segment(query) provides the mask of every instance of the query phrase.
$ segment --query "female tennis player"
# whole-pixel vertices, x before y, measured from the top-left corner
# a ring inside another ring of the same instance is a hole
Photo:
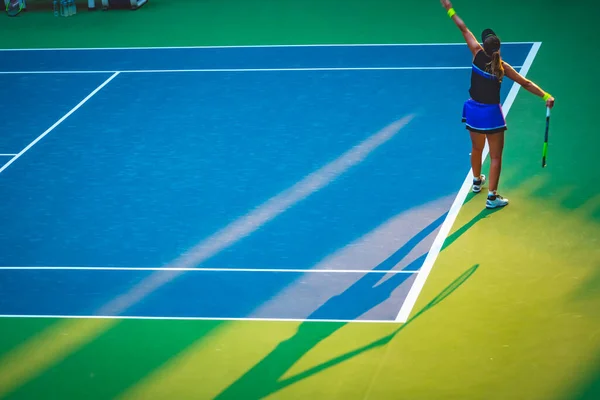
[[[479,193],[486,179],[485,175],[481,174],[482,154],[486,139],[488,143],[491,161],[490,170],[488,195],[486,203],[487,208],[502,207],[508,205],[508,199],[502,197],[497,192],[501,169],[502,155],[504,144],[504,133],[507,127],[500,103],[500,90],[502,81],[505,76],[516,82],[530,92],[542,98],[551,109],[554,105],[554,98],[531,81],[525,78],[501,58],[500,51],[501,41],[491,29],[485,29],[482,33],[482,46],[458,16],[449,0],[441,0],[442,5],[460,30],[473,56],[471,77],[470,98],[464,103],[462,120],[470,134],[472,143],[471,162],[473,174],[473,192]]]

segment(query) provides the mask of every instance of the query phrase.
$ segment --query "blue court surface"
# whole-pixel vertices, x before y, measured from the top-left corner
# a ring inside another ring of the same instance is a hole
[[[442,45],[272,46],[123,49],[65,49],[0,51],[0,100],[8,112],[0,121],[0,250],[0,316],[31,316],[232,319],[276,319],[402,322],[420,291],[457,211],[452,204],[466,194],[470,144],[468,134],[460,120],[463,102],[468,98],[471,54],[463,44]],[[503,44],[503,57],[519,70],[532,62],[535,43]],[[512,84],[507,78],[502,88],[503,102],[509,97]]]

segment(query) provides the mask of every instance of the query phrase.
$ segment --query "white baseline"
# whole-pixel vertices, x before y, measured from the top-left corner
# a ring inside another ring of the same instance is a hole
[[[331,47],[400,47],[423,46],[466,46],[465,42],[450,42],[446,43],[406,43],[354,44],[286,44],[256,45],[236,45],[214,46],[197,46],[143,47],[109,47],[87,48],[34,48],[0,49],[0,51],[8,52],[31,51],[80,51],[125,50],[169,50],[192,49],[227,49],[250,48],[308,48]],[[532,44],[535,42],[503,42],[503,45]]]
[[[0,271],[15,270],[27,270],[38,271],[42,270],[53,271],[170,271],[193,272],[201,273],[202,272],[216,272],[233,273],[237,272],[252,273],[301,273],[306,274],[310,273],[357,274],[414,274],[418,270],[371,270],[349,269],[305,269],[265,268],[198,268],[174,267],[170,268],[162,267],[97,267],[75,266],[0,266]]]

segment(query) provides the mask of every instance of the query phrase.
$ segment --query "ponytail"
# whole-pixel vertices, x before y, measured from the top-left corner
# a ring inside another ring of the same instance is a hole
[[[504,70],[499,52],[497,51],[496,51],[492,53],[492,58],[491,62],[487,64],[488,67],[491,73],[496,76],[499,82],[502,82],[502,80],[504,76]]]

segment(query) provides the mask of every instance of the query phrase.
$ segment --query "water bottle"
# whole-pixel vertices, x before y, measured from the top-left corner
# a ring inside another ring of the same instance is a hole
[[[60,0],[60,15],[64,17],[68,16],[67,3],[67,1],[65,0]]]
[[[59,16],[60,12],[59,0],[53,0],[53,8],[54,16],[57,17]]]
[[[71,16],[72,14],[72,6],[73,0],[67,0],[67,16]]]
[[[75,15],[77,12],[76,4],[76,0],[72,0],[72,15]]]

